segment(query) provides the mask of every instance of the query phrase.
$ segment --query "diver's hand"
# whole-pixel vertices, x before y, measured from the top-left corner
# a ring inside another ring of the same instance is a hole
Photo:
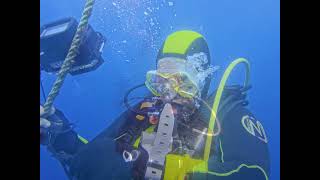
[[[49,116],[53,115],[55,113],[55,109],[56,108],[52,107],[49,113],[47,114],[45,114],[44,109],[44,108],[41,104],[40,106],[40,117],[42,117],[42,118],[46,116],[46,117]]]
[[[48,134],[49,130],[52,129],[53,123],[47,118],[51,116],[55,113],[55,109],[53,106],[52,108],[48,114],[45,114],[43,106],[40,105],[40,144],[44,144],[43,145],[47,144]]]
[[[51,124],[50,120],[49,120],[46,118],[54,114],[55,113],[55,109],[53,106],[48,114],[47,113],[46,115],[43,107],[43,106],[40,105],[40,135],[46,130],[50,128]]]
[[[48,120],[44,118],[40,118],[40,128],[49,128],[51,126],[51,122]]]

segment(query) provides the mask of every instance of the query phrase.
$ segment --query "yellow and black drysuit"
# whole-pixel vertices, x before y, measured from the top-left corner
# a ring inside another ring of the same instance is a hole
[[[159,168],[163,169],[162,179],[168,180],[181,179],[211,179],[215,180],[234,179],[254,179],[259,180],[268,179],[270,171],[267,137],[261,122],[245,107],[249,104],[245,97],[248,86],[235,85],[219,88],[208,96],[206,96],[210,82],[206,84],[201,97],[208,106],[214,106],[217,94],[221,95],[214,123],[214,130],[211,134],[206,133],[212,122],[212,111],[203,104],[186,119],[178,116],[174,132],[177,138],[173,141],[174,150],[166,156],[165,166]],[[161,113],[164,104],[155,99],[147,98],[141,102],[137,103],[133,108],[122,113],[113,123],[89,143],[68,126],[60,133],[49,133],[41,142],[48,146],[49,151],[53,153],[62,164],[70,179],[77,180],[133,179],[144,179],[148,155],[140,144],[141,135],[143,131],[150,132],[157,132],[157,121],[151,121],[148,112],[153,115]],[[186,31],[179,36],[191,35],[188,41],[184,42],[189,48],[182,47],[185,51],[183,55],[181,48],[177,50],[173,48],[171,53],[165,42],[157,58],[169,55],[183,56],[201,51],[208,51],[207,47],[197,48],[199,43],[203,41],[203,36]],[[131,162],[124,162],[123,151],[131,152],[133,150],[139,150],[140,154],[136,160]],[[48,119],[60,118],[68,125],[67,120],[59,110],[58,113]],[[177,41],[180,37],[171,37],[171,41]],[[207,149],[207,139],[212,140]],[[217,135],[211,135],[218,131]],[[204,134],[206,136],[198,136]]]

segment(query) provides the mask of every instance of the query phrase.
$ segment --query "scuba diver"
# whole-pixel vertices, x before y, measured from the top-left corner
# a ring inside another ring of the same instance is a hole
[[[268,179],[270,174],[270,167],[267,136],[260,121],[248,110],[246,96],[250,85],[223,85],[212,93],[208,92],[213,74],[216,68],[212,66],[208,46],[203,36],[197,32],[185,30],[172,33],[166,39],[159,51],[156,61],[156,70],[147,71],[145,83],[132,88],[125,94],[124,103],[128,109],[124,112],[108,127],[90,142],[78,135],[73,126],[60,110],[53,108],[50,113],[44,114],[42,106],[40,104],[40,143],[47,148],[62,165],[69,178],[74,180],[136,179],[169,180],[212,179],[216,180],[225,179]],[[145,86],[150,92],[138,103],[131,105],[128,97],[131,92]],[[227,68],[226,77],[232,72]],[[234,67],[236,63],[229,65]],[[228,79],[223,76],[222,80]]]

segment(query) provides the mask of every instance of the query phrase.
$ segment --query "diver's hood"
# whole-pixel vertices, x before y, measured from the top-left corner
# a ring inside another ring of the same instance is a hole
[[[188,30],[181,30],[172,33],[167,37],[165,41],[162,45],[158,52],[156,60],[157,64],[159,60],[169,57],[169,58],[174,57],[186,60],[187,62],[191,61],[186,68],[194,78],[194,79],[199,85],[199,89],[201,89],[201,98],[204,99],[206,98],[210,85],[211,80],[210,69],[211,59],[209,50],[208,45],[204,37],[199,33],[194,31]],[[190,65],[194,67],[190,69]]]

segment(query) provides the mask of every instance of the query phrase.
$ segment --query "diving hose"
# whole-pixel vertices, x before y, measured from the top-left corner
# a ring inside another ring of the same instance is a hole
[[[228,66],[223,75],[217,90],[214,101],[211,111],[211,114],[209,122],[208,131],[209,133],[213,133],[214,125],[215,125],[215,121],[217,117],[217,112],[220,102],[223,91],[226,83],[232,71],[238,64],[243,63],[244,63],[246,68],[245,81],[243,86],[246,87],[250,86],[249,85],[250,75],[250,65],[248,61],[246,59],[242,58],[239,58],[235,60]],[[204,153],[204,157],[203,159],[207,162],[208,162],[210,154],[212,140],[212,136],[208,136],[208,138],[206,140],[205,150]]]
[[[127,109],[136,114],[147,115],[147,113],[143,112],[139,112],[134,109],[134,108],[130,106],[128,98],[129,94],[136,89],[140,88],[141,87],[145,86],[145,84],[143,83],[138,85],[137,85],[129,89],[126,93],[124,97],[124,101],[123,99],[124,105],[125,105]]]

